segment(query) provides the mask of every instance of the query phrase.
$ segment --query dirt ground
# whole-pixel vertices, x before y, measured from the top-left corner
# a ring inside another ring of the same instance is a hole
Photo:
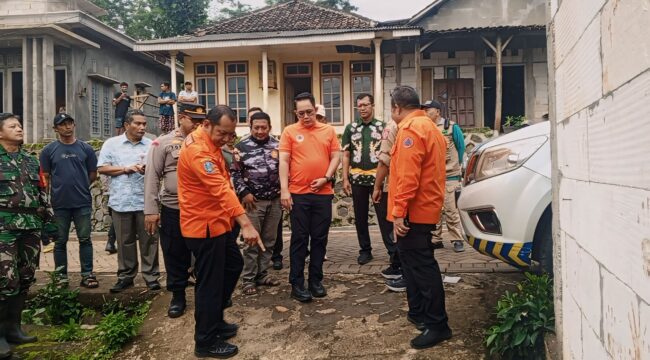
[[[279,287],[261,289],[258,295],[245,297],[237,290],[234,297],[234,306],[226,311],[226,320],[240,325],[239,334],[230,341],[239,346],[238,359],[282,360],[321,359],[432,359],[461,360],[482,359],[486,357],[483,344],[484,330],[490,324],[497,299],[508,289],[512,290],[515,284],[524,277],[518,273],[484,273],[480,274],[461,274],[462,280],[456,284],[445,284],[447,309],[454,337],[432,349],[416,351],[410,348],[408,341],[419,333],[406,319],[407,306],[405,293],[387,292],[380,276],[345,274],[327,275],[324,283],[329,293],[327,297],[304,305],[289,298],[290,288],[286,283]],[[148,318],[135,341],[115,358],[134,360],[193,359],[194,333],[193,293],[188,294],[188,312],[180,318],[170,319],[165,315],[171,294],[163,293],[155,298]]]

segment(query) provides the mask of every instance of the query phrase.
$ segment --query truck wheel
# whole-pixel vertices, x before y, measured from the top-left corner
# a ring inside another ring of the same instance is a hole
[[[533,247],[532,259],[536,261],[538,265],[534,271],[542,273],[546,273],[553,277],[553,249],[552,226],[552,215],[551,206],[549,205],[542,215],[535,231]]]

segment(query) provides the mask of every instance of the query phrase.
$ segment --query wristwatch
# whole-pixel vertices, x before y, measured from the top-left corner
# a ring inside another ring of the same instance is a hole
[[[334,179],[334,177],[332,176],[325,176],[326,181],[329,182],[333,181]]]

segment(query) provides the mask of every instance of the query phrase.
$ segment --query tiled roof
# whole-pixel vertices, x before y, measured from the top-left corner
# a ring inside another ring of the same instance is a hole
[[[199,36],[220,34],[287,31],[297,31],[331,29],[370,29],[376,27],[376,22],[358,15],[320,6],[305,0],[293,0],[288,2],[263,8],[242,16],[217,23],[196,31],[195,35]]]

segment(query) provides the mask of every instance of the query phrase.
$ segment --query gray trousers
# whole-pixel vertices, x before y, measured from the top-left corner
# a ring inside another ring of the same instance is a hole
[[[281,220],[282,214],[280,203],[280,198],[272,200],[257,200],[256,205],[257,209],[252,211],[247,211],[247,215],[255,228],[260,235],[267,251],[262,251],[257,245],[253,246],[248,246],[243,250],[244,264],[242,279],[244,285],[262,281],[268,276],[268,271],[273,253],[273,249],[277,238],[277,234],[278,224]]]
[[[118,256],[118,267],[117,276],[119,280],[133,280],[138,272],[138,242],[140,250],[140,260],[143,277],[146,282],[151,282],[159,279],[159,255],[158,234],[151,235],[147,234],[144,223],[144,215],[143,211],[129,212],[120,212],[112,210],[112,218],[116,233]]]

